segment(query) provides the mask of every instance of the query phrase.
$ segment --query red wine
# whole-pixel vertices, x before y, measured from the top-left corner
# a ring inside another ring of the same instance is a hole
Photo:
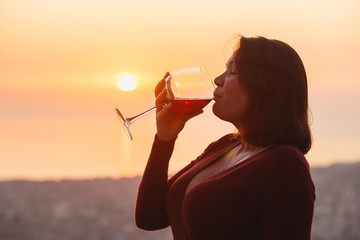
[[[200,110],[206,106],[212,99],[175,99],[170,101],[172,104],[174,110],[188,114],[190,113],[194,113]]]

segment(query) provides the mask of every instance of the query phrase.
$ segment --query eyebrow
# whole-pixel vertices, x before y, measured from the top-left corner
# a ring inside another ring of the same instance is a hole
[[[231,60],[226,63],[226,68],[229,68],[229,66],[232,66],[233,62],[233,60]]]
[[[226,63],[226,69],[230,69],[228,68],[232,69],[234,66],[234,60],[232,59]]]

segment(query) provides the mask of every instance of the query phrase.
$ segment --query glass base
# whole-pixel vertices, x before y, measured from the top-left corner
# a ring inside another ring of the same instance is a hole
[[[132,134],[130,130],[130,122],[125,118],[123,116],[120,111],[116,108],[115,110],[117,114],[118,118],[121,122],[122,123],[122,127],[128,137],[132,140],[133,140],[133,138]]]

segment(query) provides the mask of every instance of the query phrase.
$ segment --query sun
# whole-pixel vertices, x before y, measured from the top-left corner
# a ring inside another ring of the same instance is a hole
[[[135,79],[131,76],[130,75],[126,75],[122,77],[121,77],[118,82],[118,87],[123,91],[130,91],[135,89],[136,87],[136,83]]]

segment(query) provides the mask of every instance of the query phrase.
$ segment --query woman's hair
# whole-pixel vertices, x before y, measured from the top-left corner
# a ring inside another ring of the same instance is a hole
[[[285,43],[277,40],[272,40],[262,37],[248,38],[240,36],[239,44],[234,53],[234,60],[235,68],[238,74],[239,81],[249,94],[249,106],[244,121],[244,128],[241,134],[244,139],[251,144],[265,147],[275,144],[286,143],[291,144],[297,147],[305,154],[310,150],[312,141],[308,115],[308,103],[307,80],[306,73],[302,62],[295,50]]]

